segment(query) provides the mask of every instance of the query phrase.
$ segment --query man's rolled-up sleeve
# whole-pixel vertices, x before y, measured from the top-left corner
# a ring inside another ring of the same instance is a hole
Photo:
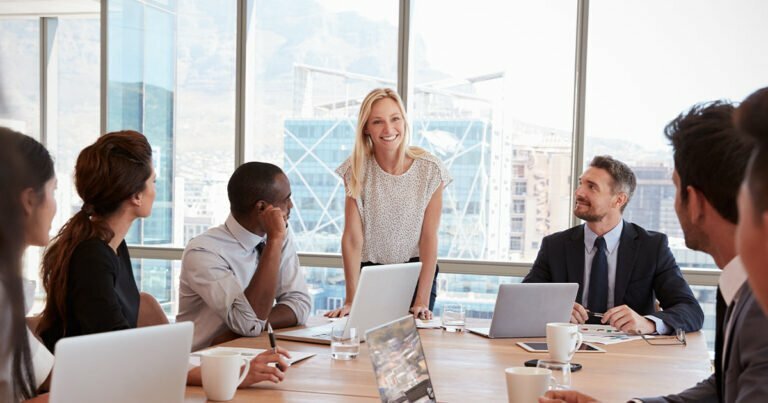
[[[183,262],[186,272],[189,287],[202,298],[205,303],[213,310],[232,332],[244,336],[256,336],[260,334],[265,324],[265,320],[259,319],[244,294],[242,287],[224,259],[214,252],[199,248],[190,250],[184,254]]]
[[[291,233],[288,235],[282,249],[280,272],[280,278],[276,295],[276,303],[288,306],[295,314],[299,325],[306,323],[311,311],[311,298],[305,281]]]

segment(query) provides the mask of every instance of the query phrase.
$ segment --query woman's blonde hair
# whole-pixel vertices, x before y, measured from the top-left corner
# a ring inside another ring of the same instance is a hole
[[[365,179],[365,166],[369,158],[373,157],[373,142],[365,132],[365,127],[368,121],[374,103],[385,98],[393,99],[401,112],[404,123],[404,131],[402,135],[402,141],[398,148],[399,157],[398,165],[403,165],[406,156],[415,159],[424,155],[426,151],[418,147],[409,146],[411,129],[403,103],[396,91],[388,88],[378,88],[373,90],[366,96],[361,105],[355,135],[355,143],[351,158],[351,173],[347,186],[349,196],[355,198],[360,196]]]

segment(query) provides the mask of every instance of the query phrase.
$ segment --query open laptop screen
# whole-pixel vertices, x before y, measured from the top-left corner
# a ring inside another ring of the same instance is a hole
[[[379,391],[382,402],[394,403],[407,402],[436,402],[434,391],[430,378],[425,357],[413,316],[409,315],[372,329],[366,333],[365,337],[376,377]]]

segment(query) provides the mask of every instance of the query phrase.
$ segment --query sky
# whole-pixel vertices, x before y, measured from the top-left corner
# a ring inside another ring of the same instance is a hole
[[[756,89],[768,84],[768,52],[764,52],[764,41],[768,36],[768,2],[761,0],[713,1],[691,0],[592,0],[590,4],[587,89],[586,136],[619,139],[628,139],[647,149],[669,150],[662,128],[679,113],[698,102],[720,99],[739,101]],[[501,108],[506,118],[517,119],[557,129],[570,130],[572,123],[573,90],[576,34],[576,0],[554,0],[533,2],[478,0],[468,8],[463,0],[418,0],[413,2],[411,39],[426,43],[424,54],[412,54],[411,63],[428,65],[458,78],[497,71],[506,72]],[[325,0],[320,3],[330,11],[354,11],[364,17],[396,24],[398,1],[363,1]]]
[[[710,0],[652,0],[641,2],[626,0],[592,0],[590,10],[587,77],[586,131],[588,144],[591,137],[629,140],[648,150],[669,151],[662,133],[667,122],[696,102],[725,98],[738,101],[754,90],[768,84],[768,52],[762,51],[764,38],[768,37],[768,2],[760,0]],[[435,71],[457,78],[503,71],[501,83],[474,87],[477,94],[494,102],[496,118],[507,124],[515,120],[569,132],[572,127],[576,14],[576,0],[552,0],[536,2],[477,0],[468,8],[463,0],[417,0],[412,2],[411,56],[412,84],[430,83]],[[230,109],[234,100],[233,45],[234,34],[226,27],[232,24],[234,12],[202,2],[182,1],[185,14],[179,18],[178,74],[181,116],[203,117],[206,111],[193,105],[220,105]],[[398,0],[322,0],[315,4],[331,13],[352,13],[361,16],[361,23],[382,23],[397,27]],[[12,66],[33,65],[23,50],[37,39],[30,34],[30,44],[0,42],[0,77],[7,101],[24,89],[30,91],[37,84]],[[199,125],[186,125],[188,131],[208,134],[222,126],[227,133],[233,126],[233,114],[221,112]],[[8,30],[20,26],[18,22],[0,21]]]

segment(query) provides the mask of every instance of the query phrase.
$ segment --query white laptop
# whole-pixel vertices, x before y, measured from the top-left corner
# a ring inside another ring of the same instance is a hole
[[[471,332],[491,338],[546,337],[546,324],[552,322],[569,322],[578,287],[578,283],[521,283],[519,284],[502,284],[499,289],[490,328],[466,328]]]
[[[189,359],[194,327],[192,321],[174,324],[155,326],[60,339],[55,348],[55,362],[52,375],[50,398],[50,403],[71,403],[109,402],[116,403],[155,402],[159,403],[182,402],[184,398]]]
[[[408,314],[411,302],[421,269],[421,262],[400,264],[369,266],[362,269],[353,303],[348,317],[324,325],[276,333],[276,338],[281,339],[326,344],[330,344],[330,337],[331,329],[335,326],[345,326],[345,334],[350,328],[355,328],[358,334],[364,334],[370,329]]]

